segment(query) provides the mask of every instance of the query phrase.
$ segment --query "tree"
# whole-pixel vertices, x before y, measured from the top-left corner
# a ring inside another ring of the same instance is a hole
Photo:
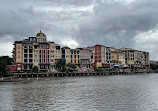
[[[38,67],[36,66],[34,66],[32,70],[34,73],[38,73]]]
[[[56,68],[60,69],[65,70],[65,68],[66,60],[64,59],[59,59],[57,63],[56,64]]]
[[[75,69],[76,67],[76,65],[69,63],[65,65],[70,69],[68,70],[72,69]]]
[[[154,70],[158,69],[158,65],[156,64],[150,64],[150,68],[153,70]]]
[[[13,61],[13,59],[11,57],[7,56],[0,56],[0,76],[8,76],[6,68],[7,65],[11,65]]]

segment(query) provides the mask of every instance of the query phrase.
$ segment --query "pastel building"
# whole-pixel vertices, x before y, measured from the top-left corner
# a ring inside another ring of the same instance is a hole
[[[94,48],[94,53],[95,51],[94,55],[95,63],[96,68],[100,67],[104,67],[102,66],[106,64],[106,47],[102,45],[95,45]]]
[[[110,65],[112,61],[111,54],[111,48],[110,47],[106,47],[106,65],[109,66],[110,66]]]
[[[54,70],[51,70],[56,68],[56,64],[60,59],[64,59],[66,60],[66,64],[70,63],[75,65],[78,68],[90,68],[94,67],[98,68],[100,67],[105,68],[110,67],[115,64],[121,64],[125,67],[127,65],[130,67],[140,68],[144,68],[149,67],[149,52],[142,51],[136,50],[130,48],[126,48],[116,49],[112,47],[107,47],[103,45],[98,44],[94,46],[82,48],[71,49],[68,47],[62,47],[58,44],[55,44],[55,43],[51,41],[47,41],[47,36],[43,33],[40,31],[41,32],[37,33],[35,37],[30,37],[26,39],[19,41],[15,41],[14,43],[13,54],[14,64],[16,71],[31,71],[35,65],[36,66],[38,67],[40,71],[52,71]]]
[[[96,66],[95,65],[95,55],[94,46],[90,46],[92,47],[87,47],[88,50],[90,50],[90,64],[91,62],[90,67]]]
[[[78,49],[70,49],[71,63],[72,64],[76,66],[76,67],[80,67],[80,50]]]
[[[125,62],[128,66],[129,64],[129,67],[133,67],[132,66],[136,68],[141,68],[145,66],[149,66],[149,52],[140,51],[129,48],[123,48],[119,49],[122,50],[125,54]]]
[[[37,35],[36,33],[36,37],[30,37],[21,41],[15,41],[13,45],[14,45],[13,51],[13,55],[14,63],[16,66],[16,70],[19,71],[31,71],[34,66],[36,66],[38,67],[40,71],[46,71],[51,68],[55,68],[55,64],[61,57],[61,50],[60,45],[56,44],[53,42],[48,42],[47,39],[46,35],[40,31]]]
[[[60,60],[62,58],[61,53],[61,46],[59,44],[55,44],[55,63],[59,62],[57,61]]]
[[[65,59],[66,60],[66,64],[71,63],[71,61],[70,48],[68,47],[63,47],[61,48],[62,52],[62,59]]]
[[[50,65],[51,69],[54,69],[55,67],[55,61],[57,61],[56,58],[56,44],[53,42],[49,42],[50,46],[49,49],[50,47]]]
[[[77,48],[80,49],[80,67],[83,68],[90,68],[91,52],[88,48]]]

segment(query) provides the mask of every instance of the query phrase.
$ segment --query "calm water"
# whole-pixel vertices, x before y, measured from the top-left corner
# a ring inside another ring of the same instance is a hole
[[[50,111],[54,110],[63,111],[72,111],[76,110],[81,111],[135,111],[158,111],[158,74],[146,74],[142,75],[124,75],[116,76],[118,75],[112,76],[94,76],[72,77],[67,77],[45,78],[40,78],[39,80],[33,79],[29,81],[21,83],[0,83],[0,111],[13,111],[11,110],[20,111],[24,110],[27,111],[35,110],[46,111]]]

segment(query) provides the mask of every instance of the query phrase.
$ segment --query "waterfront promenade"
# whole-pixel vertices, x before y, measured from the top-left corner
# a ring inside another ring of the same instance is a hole
[[[122,71],[118,70],[120,71],[100,71],[84,72],[54,72],[56,73],[51,72],[47,72],[33,73],[18,73],[10,74],[13,76],[8,77],[4,77],[0,78],[0,82],[16,82],[21,81],[21,78],[28,78],[29,81],[29,78],[34,78],[49,77],[59,77],[74,76],[101,76],[116,75],[122,75],[137,74],[149,73],[153,73],[153,71],[149,71],[143,70],[136,71],[124,70],[125,71],[121,70]]]

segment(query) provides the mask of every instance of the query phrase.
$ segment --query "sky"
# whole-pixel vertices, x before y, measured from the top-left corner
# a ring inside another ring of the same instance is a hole
[[[47,39],[63,46],[68,46],[71,48],[92,46],[96,44],[99,44],[107,46],[113,46],[117,48],[125,47],[150,52],[150,60],[158,60],[158,11],[158,0],[0,0],[0,55],[12,55],[13,43],[18,40],[22,40],[31,36],[35,36],[40,30],[47,35]]]

